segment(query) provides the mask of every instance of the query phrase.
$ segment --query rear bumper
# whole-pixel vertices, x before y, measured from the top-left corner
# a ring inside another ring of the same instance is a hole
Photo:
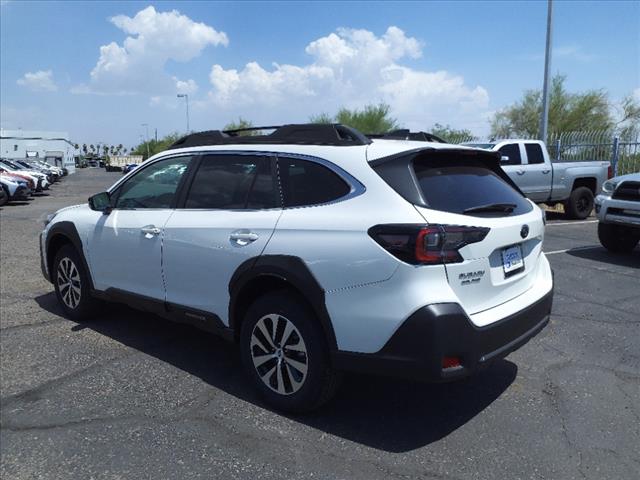
[[[553,298],[553,287],[545,296],[527,308],[485,327],[476,327],[457,303],[446,303],[424,306],[408,318],[380,351],[373,354],[338,351],[333,354],[334,367],[342,370],[436,382],[448,381],[467,376],[479,368],[516,350],[541,331],[548,324]],[[443,369],[443,357],[459,357],[461,366]]]

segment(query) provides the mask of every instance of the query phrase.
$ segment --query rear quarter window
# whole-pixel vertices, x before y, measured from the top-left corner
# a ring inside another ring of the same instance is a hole
[[[278,157],[278,168],[282,192],[284,207],[298,207],[325,204],[339,199],[350,193],[351,189],[350,185],[337,174],[330,169],[318,163],[294,158]]]

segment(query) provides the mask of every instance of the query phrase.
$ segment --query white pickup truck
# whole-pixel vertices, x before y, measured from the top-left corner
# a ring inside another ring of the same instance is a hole
[[[612,174],[610,162],[602,161],[570,162],[551,162],[544,142],[533,140],[520,140],[512,139],[481,143],[465,143],[464,145],[487,149],[500,152],[502,156],[501,166],[527,197],[536,202],[550,204],[563,203],[566,214],[572,218],[583,219],[589,216],[594,206],[594,197],[600,190],[603,184]]]

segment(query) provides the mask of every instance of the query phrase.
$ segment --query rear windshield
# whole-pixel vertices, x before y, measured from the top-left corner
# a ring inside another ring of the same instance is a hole
[[[519,193],[495,173],[487,168],[480,162],[470,159],[466,159],[462,162],[437,160],[422,160],[414,162],[414,169],[419,185],[428,208],[454,213],[478,216],[503,216],[524,214],[532,210],[531,204]]]

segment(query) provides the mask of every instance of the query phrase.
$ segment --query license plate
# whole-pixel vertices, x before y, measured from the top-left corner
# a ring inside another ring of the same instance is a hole
[[[521,247],[518,245],[509,247],[502,250],[503,267],[505,274],[508,274],[524,267],[524,265]]]

